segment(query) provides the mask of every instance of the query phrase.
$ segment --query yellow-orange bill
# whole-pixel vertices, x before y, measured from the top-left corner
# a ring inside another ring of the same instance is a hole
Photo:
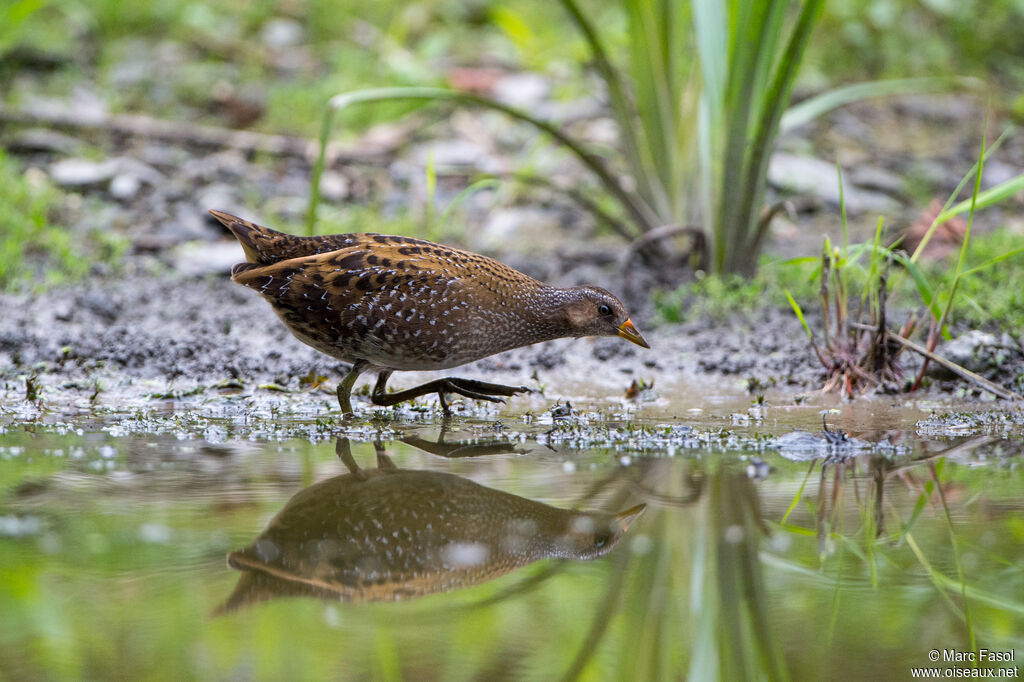
[[[642,347],[650,349],[650,346],[628,318],[623,324],[618,327],[618,335]]]
[[[647,506],[646,504],[639,504],[615,515],[615,521],[618,528],[621,532],[626,532],[630,526],[636,519],[640,517],[645,510]]]

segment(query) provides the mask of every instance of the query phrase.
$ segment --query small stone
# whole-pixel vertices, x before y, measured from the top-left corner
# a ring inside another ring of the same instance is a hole
[[[72,158],[59,161],[50,167],[50,175],[57,184],[64,187],[84,187],[104,185],[110,181],[118,171],[118,165],[115,159],[98,162],[80,158]]]
[[[942,345],[939,350],[941,356],[969,370],[976,372],[982,372],[987,369],[991,359],[989,350],[1000,345],[998,337],[993,334],[977,330],[972,330]],[[940,377],[951,373],[944,368],[936,368],[935,371]]]
[[[422,171],[430,159],[436,168],[462,167],[473,167],[483,169],[487,166],[488,151],[476,143],[461,139],[435,140],[421,145],[411,151],[410,158],[414,166]]]
[[[66,187],[76,187],[80,188],[104,186],[118,175],[130,175],[135,177],[137,181],[155,185],[164,180],[164,175],[150,166],[135,159],[119,157],[99,162],[81,158],[64,159],[50,166],[50,175],[57,184]]]
[[[493,87],[493,95],[499,102],[524,109],[529,110],[544,100],[550,92],[551,86],[547,79],[536,73],[525,72],[506,75],[497,80]]]
[[[900,175],[880,167],[867,165],[857,165],[843,175],[853,184],[866,189],[879,191],[893,195],[899,195],[902,191],[904,180]]]
[[[22,131],[15,135],[6,145],[9,150],[17,152],[48,152],[68,155],[79,153],[85,144],[78,139],[53,130],[41,128],[34,128]]]
[[[301,24],[292,19],[284,18],[274,18],[267,21],[263,26],[260,32],[260,38],[264,45],[271,48],[278,49],[293,47],[302,43],[304,39],[304,30]]]
[[[770,184],[777,189],[788,192],[813,196],[835,206],[840,204],[839,180],[835,164],[809,156],[799,156],[777,151],[772,157],[769,165],[768,178]],[[848,180],[844,180],[843,202],[849,213],[871,212],[891,215],[899,210],[899,204],[889,196],[876,192],[860,189],[851,185]]]
[[[121,201],[129,201],[135,198],[142,186],[142,182],[137,176],[129,174],[119,174],[112,179],[109,188],[110,195]]]
[[[173,267],[184,274],[194,276],[200,276],[229,273],[233,265],[246,260],[245,255],[238,243],[233,241],[220,241],[214,242],[193,241],[178,245],[172,252]]]
[[[343,175],[335,171],[326,170],[321,177],[320,186],[321,195],[326,201],[335,202],[341,202],[349,196],[349,180]]]

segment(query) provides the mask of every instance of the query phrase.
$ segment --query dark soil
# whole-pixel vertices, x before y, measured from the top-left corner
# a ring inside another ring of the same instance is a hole
[[[259,297],[229,281],[230,264],[243,260],[240,248],[204,210],[219,207],[262,222],[261,209],[297,223],[305,207],[310,165],[302,158],[250,158],[238,152],[171,146],[142,139],[99,139],[116,163],[99,168],[82,158],[70,167],[54,130],[46,134],[56,139],[20,150],[24,166],[42,169],[80,199],[68,213],[68,228],[80,234],[100,228],[123,235],[132,246],[120,268],[99,267],[81,283],[39,293],[0,295],[0,406],[37,398],[52,405],[133,403],[150,399],[173,399],[198,393],[285,390],[300,396],[323,375],[330,389],[348,367],[301,344],[291,336]],[[698,392],[762,395],[769,390],[793,395],[818,390],[824,373],[792,311],[771,307],[725,319],[694,319],[679,325],[658,324],[651,291],[678,283],[686,273],[646,266],[638,259],[622,264],[623,240],[595,233],[576,210],[557,201],[526,206],[480,194],[465,203],[465,223],[474,226],[454,241],[494,256],[539,279],[560,285],[597,284],[621,296],[653,349],[648,351],[614,338],[557,341],[520,349],[475,363],[450,374],[542,388],[545,401],[623,396],[635,379],[654,386],[653,395],[668,401]],[[461,149],[457,127],[440,127],[425,141],[414,136],[404,142],[408,153],[378,164],[335,164],[335,194],[326,197],[330,211],[346,212],[355,203],[378,205],[381,221],[357,229],[385,231],[397,207],[421,202],[422,163],[408,161],[432,143],[437,153]],[[1020,338],[996,334],[995,342],[961,348],[963,361],[987,377],[1021,391],[1024,361]],[[439,176],[437,203],[443,206],[462,190],[473,173],[461,171]],[[981,396],[961,381],[935,378],[927,389],[934,395]],[[774,235],[773,249],[792,253],[798,240],[783,229]],[[872,147],[859,169],[884,165],[885,149]],[[822,222],[821,199],[801,209],[810,223]],[[839,138],[858,109],[852,109],[831,130]],[[513,152],[489,152],[484,164],[508,161]],[[863,227],[874,230],[870,201],[861,209]],[[398,375],[392,385],[403,388],[425,378]],[[799,247],[799,256],[820,249],[820,235],[814,231],[814,245]],[[914,205],[895,188],[892,193],[912,216]],[[904,356],[908,373],[916,370],[918,359]],[[811,328],[821,326],[809,310]],[[570,166],[573,182],[581,171]],[[1022,156],[1014,146],[1013,163]]]
[[[26,391],[23,376],[34,374],[46,401],[72,401],[94,393],[96,384],[126,400],[169,393],[187,394],[197,386],[236,385],[247,388],[268,384],[298,390],[301,377],[324,375],[332,385],[348,366],[311,349],[292,337],[260,297],[230,281],[226,272],[221,276],[136,276],[92,279],[78,286],[32,295],[0,297],[0,371],[4,377],[4,401],[22,400]],[[584,387],[590,382],[605,392],[610,378],[625,391],[635,377],[664,387],[680,376],[697,378],[700,385],[730,377],[749,381],[752,386],[784,385],[796,391],[810,390],[820,383],[820,371],[796,319],[772,308],[752,317],[712,323],[706,321],[655,327],[650,304],[634,308],[633,318],[654,348],[648,351],[616,338],[565,340],[540,344],[488,358],[450,373],[497,382],[532,385],[544,381],[550,398],[596,397]],[[570,377],[574,392],[566,394],[551,379]],[[609,278],[593,282],[614,289]],[[398,374],[398,385],[409,383]]]

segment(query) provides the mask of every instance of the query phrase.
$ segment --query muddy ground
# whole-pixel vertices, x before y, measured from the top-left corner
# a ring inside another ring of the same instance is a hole
[[[225,272],[199,276],[171,274],[93,277],[80,284],[31,295],[0,296],[0,366],[3,402],[9,404],[25,400],[28,383],[44,404],[118,407],[203,397],[204,401],[235,394],[282,397],[299,405],[312,401],[327,410],[337,406],[330,391],[348,366],[322,355],[292,337],[258,294],[233,283]],[[560,401],[609,401],[642,409],[644,402],[674,402],[702,395],[770,395],[772,400],[785,402],[820,389],[824,373],[793,313],[771,307],[727,320],[702,319],[674,325],[659,323],[651,303],[635,295],[630,303],[633,318],[653,347],[647,351],[617,338],[561,340],[518,349],[447,372],[454,375],[543,389],[543,393],[514,399],[512,410],[546,411]],[[587,281],[616,290],[616,281],[591,263],[563,270],[557,281],[564,283]],[[922,393],[929,396],[981,397],[957,381],[932,381]],[[430,373],[399,373],[390,383],[397,388],[432,377]],[[623,399],[633,381],[654,385],[631,401]],[[906,356],[904,365],[909,374],[919,365],[915,358]],[[545,272],[527,263],[514,263],[542,277]],[[373,376],[367,375],[359,385],[370,384]]]
[[[262,222],[267,211],[297,222],[305,206],[310,166],[304,158],[275,158],[101,132],[17,126],[4,130],[5,143],[30,172],[42,173],[77,198],[63,209],[69,228],[81,236],[96,228],[120,234],[131,243],[125,260],[115,267],[100,265],[85,280],[44,292],[0,294],[0,404],[15,405],[29,398],[53,406],[118,406],[242,394],[286,396],[297,404],[312,398],[324,410],[334,400],[330,392],[347,366],[308,348],[289,335],[260,296],[229,281],[230,264],[243,260],[240,248],[204,210],[217,207]],[[512,200],[487,190],[470,197],[464,208],[467,231],[448,240],[495,256],[537,278],[560,285],[595,284],[620,294],[653,350],[646,351],[617,338],[555,341],[485,359],[448,374],[536,388],[537,394],[515,399],[511,410],[546,411],[559,401],[595,399],[636,406],[698,395],[779,393],[785,402],[820,389],[824,373],[792,311],[773,307],[723,318],[689,318],[680,325],[660,321],[650,293],[689,275],[622,261],[622,240],[595,232],[573,207],[554,201]],[[959,178],[938,173],[943,166],[969,168],[975,143],[943,146],[941,153],[916,157],[913,169],[898,154],[891,134],[865,138],[855,152],[846,151],[866,125],[905,131],[926,121],[945,132],[975,119],[975,105],[907,98],[901,105],[844,110],[819,127],[783,139],[770,198],[794,197],[797,214],[780,217],[769,248],[780,254],[805,255],[820,248],[820,233],[806,225],[838,228],[830,179],[816,187],[805,182],[821,175],[819,167],[793,152],[810,146],[852,158],[846,201],[854,229],[872,230],[878,211],[892,212],[906,226],[920,211],[897,180],[900,173],[929,173],[937,190],[950,191]],[[422,203],[422,162],[428,152],[440,167],[438,203],[450,202],[472,175],[465,167],[510,166],[516,155],[500,141],[507,125],[493,130],[499,141],[488,147],[477,128],[499,125],[492,116],[455,116],[419,135],[405,127],[393,157],[372,163],[337,161],[328,173],[327,209],[343,213],[371,201],[384,219],[360,229],[383,231],[401,205]],[[955,359],[1003,385],[1024,384],[1024,354],[1020,330],[1000,329],[997,322],[983,333],[963,331]],[[937,373],[923,390],[925,395],[985,400],[988,394]],[[999,161],[987,166],[990,185],[1024,167],[1024,150],[1012,141]],[[100,162],[75,155],[83,139],[104,149],[109,157]],[[400,389],[433,375],[398,374],[390,383]],[[1004,223],[1007,216],[995,210],[979,221],[977,230]],[[634,381],[655,387],[629,402],[624,397]],[[551,161],[551,171],[579,175],[581,171],[563,159]],[[920,359],[905,354],[903,365],[908,375],[916,371]],[[816,330],[820,325],[812,305],[808,321]],[[787,171],[800,182],[785,190]]]
[[[121,278],[94,278],[82,284],[31,296],[4,296],[0,302],[6,312],[0,324],[0,367],[4,367],[4,401],[25,397],[24,375],[34,374],[45,399],[61,402],[92,395],[100,387],[99,401],[107,395],[134,398],[144,395],[187,395],[199,387],[255,390],[302,389],[302,377],[322,375],[333,385],[348,366],[311,349],[292,337],[260,296],[231,282],[226,273],[221,276],[133,276]],[[702,381],[750,381],[754,387],[780,384],[794,391],[812,390],[820,379],[811,350],[794,317],[769,309],[754,317],[710,324],[706,321],[654,326],[654,309],[649,303],[634,309],[633,317],[653,347],[648,351],[617,338],[562,340],[523,348],[476,362],[449,374],[534,387],[543,382],[550,399],[570,399],[626,390],[635,378],[659,386],[675,385],[681,377],[702,377]],[[400,373],[391,383],[402,387],[414,380]],[[599,279],[598,284],[614,289],[614,282]]]

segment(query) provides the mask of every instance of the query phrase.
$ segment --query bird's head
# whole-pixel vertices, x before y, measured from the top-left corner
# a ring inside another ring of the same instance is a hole
[[[645,348],[651,348],[632,323],[621,301],[609,292],[599,287],[585,286],[568,289],[564,310],[567,323],[574,337],[595,336],[619,336]]]
[[[607,554],[621,539],[635,520],[646,510],[646,504],[640,504],[615,514],[592,512],[573,513],[566,518],[566,526],[563,533],[556,538],[553,555],[577,559],[593,559]]]

